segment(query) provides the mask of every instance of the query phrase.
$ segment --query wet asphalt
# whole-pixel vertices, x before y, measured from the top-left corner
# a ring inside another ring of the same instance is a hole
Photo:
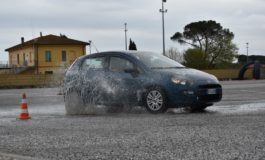
[[[265,80],[261,81],[228,81],[222,82],[224,94],[223,101],[211,107],[207,108],[205,112],[199,113],[191,113],[183,109],[174,109],[164,114],[153,115],[140,108],[135,108],[130,112],[115,114],[110,114],[100,113],[91,115],[73,116],[69,116],[65,115],[63,98],[59,93],[59,88],[23,89],[0,90],[0,160],[5,159],[11,160],[18,159],[86,159],[197,159],[229,159],[233,160],[240,159],[265,159]],[[25,121],[18,120],[17,118],[20,112],[19,106],[22,92],[27,92],[29,111],[32,119]]]

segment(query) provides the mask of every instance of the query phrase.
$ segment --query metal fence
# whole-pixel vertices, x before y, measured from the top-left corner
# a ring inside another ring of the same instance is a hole
[[[8,62],[9,61],[0,61],[0,68],[10,68],[10,66]]]
[[[60,74],[47,75],[43,74],[33,74],[29,75],[17,74],[1,74],[0,77],[0,88],[7,88],[26,87],[54,87],[52,86],[60,87],[62,84],[64,75]]]

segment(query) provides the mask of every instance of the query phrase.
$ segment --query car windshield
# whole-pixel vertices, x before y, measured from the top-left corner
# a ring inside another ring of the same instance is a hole
[[[184,68],[186,67],[177,62],[167,57],[160,54],[155,53],[151,52],[136,52],[134,53],[130,53],[133,55],[138,59],[143,62],[146,66],[152,69],[159,69],[176,68]]]

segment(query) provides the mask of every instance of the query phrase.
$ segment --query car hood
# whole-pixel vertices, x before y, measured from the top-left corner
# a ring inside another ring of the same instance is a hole
[[[212,75],[205,72],[194,69],[186,68],[174,68],[170,69],[165,69],[158,71],[161,73],[166,73],[173,77],[194,81],[205,83],[205,82],[210,83],[218,83],[219,85],[219,82],[216,77]]]

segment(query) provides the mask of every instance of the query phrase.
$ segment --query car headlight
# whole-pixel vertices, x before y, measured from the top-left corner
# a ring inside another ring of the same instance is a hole
[[[178,84],[185,85],[189,83],[191,83],[191,82],[187,80],[174,77],[171,79],[173,83]]]

